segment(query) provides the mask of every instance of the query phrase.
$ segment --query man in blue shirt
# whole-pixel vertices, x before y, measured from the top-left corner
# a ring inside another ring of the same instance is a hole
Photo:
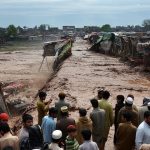
[[[43,133],[44,143],[46,143],[51,144],[52,140],[52,133],[56,128],[56,121],[55,123],[54,118],[58,117],[57,116],[57,112],[58,112],[56,108],[54,107],[53,107],[49,109],[49,115],[44,117],[42,121],[42,126],[41,126]]]

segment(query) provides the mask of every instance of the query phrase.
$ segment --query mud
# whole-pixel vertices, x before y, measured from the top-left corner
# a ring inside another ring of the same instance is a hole
[[[138,72],[136,68],[131,67],[122,62],[119,61],[119,58],[110,57],[105,55],[88,51],[89,45],[84,41],[78,38],[77,38],[75,43],[73,45],[72,56],[67,59],[63,64],[60,69],[57,73],[46,86],[48,96],[47,99],[52,99],[51,107],[55,105],[54,104],[58,99],[57,95],[61,92],[66,92],[67,96],[66,100],[73,106],[79,107],[83,107],[89,110],[88,113],[90,113],[92,109],[90,103],[90,99],[96,96],[98,89],[103,88],[107,89],[111,92],[111,96],[109,101],[114,107],[116,102],[115,98],[118,94],[122,94],[125,96],[132,93],[135,97],[135,104],[141,107],[144,96],[150,96],[150,76],[148,73],[145,77],[144,73]],[[41,53],[42,55],[42,49],[38,47],[38,50],[24,51],[20,52],[2,53],[0,55],[0,59],[6,59],[10,61],[0,61],[0,81],[18,80],[22,80],[29,83],[29,89],[21,94],[21,96],[29,95],[28,100],[33,99],[33,95],[43,86],[52,70],[47,69],[46,62],[41,72],[39,74],[38,69],[42,60]],[[109,137],[108,141],[106,145],[106,150],[113,150],[113,137],[114,127],[112,127],[110,131]],[[78,116],[78,112],[74,111],[69,114],[77,120]],[[35,124],[37,121],[37,111],[33,111],[34,118]],[[49,58],[49,66],[53,58]],[[14,121],[16,118],[13,118]]]
[[[98,89],[103,88],[108,89],[111,93],[111,97],[109,101],[114,107],[116,102],[115,98],[118,94],[122,94],[125,96],[132,93],[135,97],[135,104],[141,107],[144,96],[149,96],[150,90],[150,76],[146,77],[139,72],[134,68],[129,66],[124,63],[119,61],[119,58],[110,57],[102,54],[91,52],[87,50],[89,46],[86,42],[78,38],[74,44],[71,57],[65,61],[61,68],[54,79],[49,83],[48,93],[53,100],[51,106],[53,106],[55,102],[58,98],[57,97],[58,93],[62,91],[68,94],[66,100],[74,106],[79,107],[83,107],[89,110],[89,114],[91,111],[90,99],[96,96]],[[114,127],[112,127],[110,131],[109,137],[108,141],[106,145],[106,150],[114,150],[113,143],[113,137]],[[77,111],[70,114],[77,119],[78,115]]]

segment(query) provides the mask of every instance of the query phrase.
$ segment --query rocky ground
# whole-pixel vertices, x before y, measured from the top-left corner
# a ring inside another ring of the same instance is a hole
[[[63,64],[58,72],[48,85],[47,91],[48,95],[48,99],[50,98],[53,100],[50,106],[53,106],[58,97],[57,98],[58,93],[64,91],[67,95],[67,101],[74,106],[79,107],[83,107],[88,109],[90,114],[91,110],[90,99],[96,96],[98,89],[103,88],[108,89],[111,93],[111,97],[109,101],[114,106],[116,102],[115,98],[117,94],[122,94],[125,96],[132,93],[135,97],[135,104],[140,107],[144,96],[149,96],[150,90],[150,76],[137,71],[135,68],[129,66],[122,62],[120,62],[118,58],[116,58],[97,53],[91,52],[87,50],[89,46],[86,41],[77,38],[73,46],[72,52],[72,56],[67,59]],[[40,87],[44,84],[48,77],[51,72],[49,69],[49,72],[45,63],[41,72],[39,74],[38,69],[42,60],[41,53],[42,55],[42,47],[38,45],[36,49],[27,50],[10,52],[0,52],[0,81],[6,82],[11,81],[26,81],[30,85],[28,89],[30,92],[22,92],[21,96],[25,96],[28,93],[30,93],[32,98]],[[113,143],[112,145],[114,127],[112,127],[110,131],[109,137],[108,141],[106,145],[106,150],[113,150]],[[78,116],[78,112],[72,112],[71,114],[76,120]],[[35,122],[36,122],[37,111],[31,112],[35,117]],[[48,58],[49,66],[51,66],[52,62],[52,58]]]

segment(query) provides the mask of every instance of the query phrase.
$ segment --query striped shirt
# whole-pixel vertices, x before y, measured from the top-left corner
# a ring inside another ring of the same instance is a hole
[[[65,142],[66,142],[66,150],[79,150],[79,146],[78,141],[74,138],[75,139],[71,139],[68,135]]]

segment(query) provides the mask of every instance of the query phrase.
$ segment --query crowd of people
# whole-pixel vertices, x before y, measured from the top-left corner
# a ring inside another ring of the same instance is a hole
[[[107,141],[111,126],[114,125],[115,129],[113,143],[114,141],[114,148],[117,150],[150,150],[150,103],[148,99],[146,101],[144,98],[143,106],[137,108],[134,102],[134,96],[130,94],[125,98],[123,95],[117,95],[115,108],[109,103],[110,93],[105,90],[99,90],[97,96],[89,101],[93,109],[88,112],[85,108],[78,108],[79,113],[79,117],[75,119],[70,114],[71,109],[71,105],[65,101],[66,93],[60,93],[58,102],[55,103],[55,106],[51,107],[50,106],[51,101],[45,102],[47,94],[43,91],[39,92],[39,97],[37,103],[38,121],[38,125],[33,125],[33,121],[34,117],[29,114],[23,114],[22,119],[22,127],[18,136],[14,135],[8,124],[9,116],[5,113],[0,113],[0,150],[30,150],[34,149],[39,150],[104,150]]]

